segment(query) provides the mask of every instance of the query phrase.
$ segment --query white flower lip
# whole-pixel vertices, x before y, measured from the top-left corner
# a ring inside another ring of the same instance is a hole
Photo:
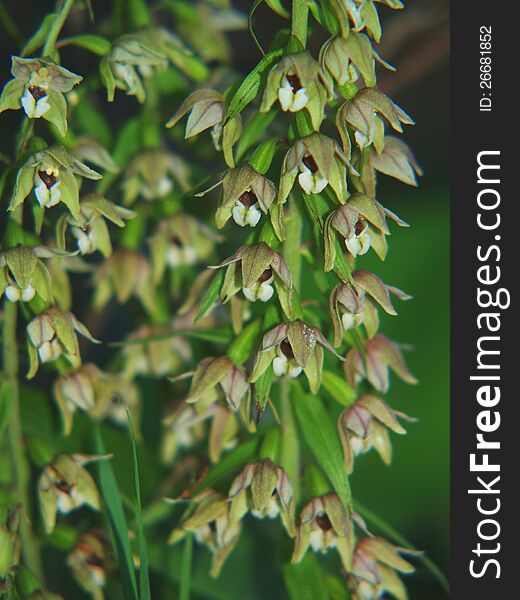
[[[328,180],[322,176],[314,160],[311,156],[304,156],[298,166],[300,173],[298,177],[298,181],[303,190],[308,194],[319,194],[327,186]]]
[[[38,202],[41,207],[49,208],[58,204],[61,198],[61,192],[59,188],[60,181],[59,178],[59,170],[50,168],[46,170],[40,170],[35,173],[34,182],[35,187],[34,189]]]
[[[40,118],[50,109],[50,105],[48,101],[48,97],[43,87],[29,86],[25,88],[24,93],[21,98],[20,101],[25,112],[29,118]],[[37,92],[34,90],[40,90]]]
[[[254,227],[257,225],[261,217],[261,211],[257,208],[255,204],[250,206],[246,206],[239,200],[237,200],[232,210],[232,215],[234,220],[239,226],[243,227],[247,225]]]
[[[305,88],[301,87],[297,90],[291,83],[288,78],[291,75],[286,75],[283,79],[282,84],[278,91],[278,96],[282,110],[285,112],[298,112],[306,106],[309,100]]]

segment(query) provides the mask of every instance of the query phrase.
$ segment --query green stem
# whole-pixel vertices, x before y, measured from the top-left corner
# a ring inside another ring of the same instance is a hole
[[[3,365],[6,381],[10,384],[12,399],[11,412],[8,427],[10,451],[17,496],[22,506],[22,517],[20,521],[20,534],[22,554],[27,567],[43,582],[43,574],[37,541],[33,534],[30,518],[31,514],[30,505],[30,467],[27,460],[24,446],[20,415],[20,394],[18,376],[19,369],[18,356],[18,348],[16,331],[17,327],[17,304],[10,302],[5,302],[3,329]]]
[[[308,26],[308,15],[309,9],[305,0],[293,0],[292,4],[291,23],[291,33],[301,44],[304,49],[306,47]]]
[[[280,464],[285,470],[292,484],[296,502],[299,500],[301,491],[300,478],[300,446],[296,420],[290,398],[290,383],[286,376],[280,381],[281,411],[282,430],[281,445],[281,451]]]
[[[49,56],[54,52],[57,39],[64,25],[74,2],[74,0],[64,0],[61,9],[58,9],[57,13],[57,17],[52,26],[49,32],[44,46],[42,52],[42,56]]]

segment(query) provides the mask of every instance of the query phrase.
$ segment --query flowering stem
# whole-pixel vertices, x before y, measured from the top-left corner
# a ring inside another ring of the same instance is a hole
[[[17,304],[7,301],[5,303],[3,325],[3,367],[5,375],[5,384],[9,385],[11,400],[11,412],[8,426],[9,444],[14,478],[16,482],[16,492],[22,507],[22,516],[20,523],[21,550],[27,567],[43,582],[43,575],[37,542],[33,534],[32,525],[30,521],[30,469],[24,449],[20,415],[19,401],[20,395],[18,377],[19,366],[18,361],[18,348],[16,332],[17,326]]]
[[[309,9],[305,0],[293,0],[292,4],[291,23],[291,35],[300,42],[303,48],[306,47],[308,24],[308,15]]]
[[[72,7],[74,0],[65,0],[62,5],[61,9],[57,13],[56,18],[50,30],[42,51],[42,56],[50,56],[54,50],[56,41],[62,29]]]

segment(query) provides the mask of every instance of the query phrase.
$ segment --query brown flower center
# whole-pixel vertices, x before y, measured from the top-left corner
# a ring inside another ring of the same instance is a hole
[[[89,566],[102,568],[103,566],[103,561],[100,557],[93,553],[88,556],[87,557],[85,563]]]
[[[262,283],[268,280],[272,277],[273,273],[272,268],[268,268],[262,273],[258,279],[258,283]]]
[[[330,520],[326,514],[321,514],[316,517],[316,522],[321,529],[325,532],[329,531],[332,529],[332,525]]]
[[[310,170],[312,174],[314,174],[318,171],[318,167],[314,159],[311,155],[305,155],[302,160],[303,164]]]
[[[72,486],[69,484],[64,480],[60,480],[54,483],[55,487],[60,491],[68,495],[70,495],[72,491]]]
[[[280,347],[281,352],[285,355],[285,357],[289,359],[293,359],[294,357],[294,353],[292,348],[288,340],[286,339],[281,342]]]
[[[258,199],[254,192],[250,191],[245,191],[239,198],[239,200],[244,206],[249,207],[257,203]]]
[[[365,224],[363,220],[361,219],[359,219],[356,224],[354,230],[355,235],[358,236],[362,234],[365,228]]]
[[[35,100],[36,102],[40,99],[46,96],[47,96],[47,94],[46,90],[38,86],[30,86],[29,85],[28,90]]]
[[[294,93],[295,93],[301,89],[302,89],[302,86],[299,78],[298,75],[294,74],[288,74],[287,73],[286,78],[290,85],[293,92]]]
[[[44,183],[49,190],[55,183],[56,183],[57,179],[55,175],[53,173],[49,174],[47,171],[41,170],[42,171],[38,171],[38,175],[40,178]]]

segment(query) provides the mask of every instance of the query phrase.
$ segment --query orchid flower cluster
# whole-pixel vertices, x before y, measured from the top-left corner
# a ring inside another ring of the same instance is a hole
[[[392,373],[409,383],[416,383],[403,358],[403,346],[379,331],[379,314],[397,315],[394,303],[411,297],[363,267],[363,257],[371,251],[385,261],[392,227],[408,227],[376,194],[379,173],[415,186],[421,170],[410,149],[398,136],[414,120],[377,87],[377,68],[394,69],[375,51],[382,34],[376,3],[394,11],[404,8],[400,0],[294,0],[289,11],[277,0],[264,1],[282,27],[251,72],[240,80],[228,65],[232,51],[225,32],[246,27],[248,19],[223,1],[163,2],[151,11],[145,2],[130,2],[128,16],[117,11],[97,28],[112,35],[85,34],[66,22],[72,12],[82,24],[88,20],[82,1],[66,0],[43,23],[12,63],[0,100],[1,118],[21,118],[20,134],[0,180],[3,217],[0,259],[4,352],[1,385],[0,433],[8,430],[14,485],[0,500],[0,589],[26,597],[60,597],[46,590],[40,548],[47,545],[66,553],[63,562],[81,588],[97,600],[108,596],[124,558],[106,490],[116,452],[107,441],[124,431],[162,467],[142,510],[151,525],[175,520],[169,537],[161,532],[159,545],[198,542],[211,552],[211,574],[216,578],[254,519],[280,521],[291,549],[286,560],[296,565],[311,555],[337,554],[337,563],[316,561],[317,568],[357,600],[408,597],[400,575],[415,571],[406,557],[417,553],[375,535],[353,503],[349,477],[362,455],[373,448],[387,465],[392,459],[391,433],[405,434],[403,423],[413,420],[384,401]],[[21,418],[35,388],[47,389],[38,400],[61,418],[61,432],[24,428]],[[133,544],[135,520],[129,515],[127,542],[142,579],[144,566],[141,545]],[[77,75],[68,57],[95,56],[96,72]],[[316,55],[307,48],[314,29],[329,37]],[[113,127],[104,112],[124,121]],[[95,455],[84,438],[97,439]],[[19,343],[28,349],[19,364]],[[28,474],[39,471],[34,486]],[[27,364],[25,382],[18,371]]]

